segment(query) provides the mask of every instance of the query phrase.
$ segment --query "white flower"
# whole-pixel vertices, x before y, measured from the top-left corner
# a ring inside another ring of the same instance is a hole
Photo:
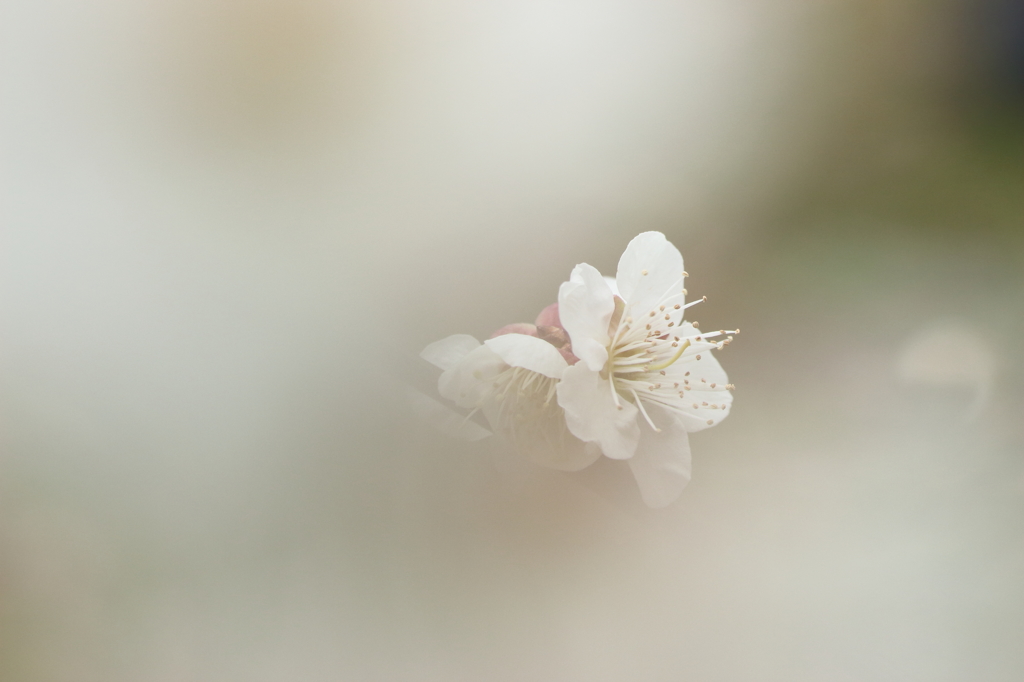
[[[604,278],[592,266],[580,263],[560,289],[558,302],[545,309],[533,324],[517,323],[503,327],[482,344],[469,335],[455,335],[429,345],[420,355],[443,370],[437,386],[441,395],[472,413],[481,410],[493,429],[538,464],[571,472],[592,464],[603,453],[613,459],[627,459],[646,503],[655,508],[674,502],[690,478],[690,453],[687,433],[712,426],[726,417],[733,402],[726,375],[710,352],[730,342],[718,338],[730,332],[701,333],[696,324],[684,321],[685,298],[683,258],[661,233],[647,232],[632,240],[620,260],[616,279]],[[449,433],[462,430],[447,413],[443,421]],[[459,434],[478,438],[482,427],[472,434]]]
[[[613,288],[593,266],[578,264],[559,292],[559,314],[579,362],[564,369],[555,390],[570,432],[585,443],[596,443],[609,458],[628,460],[646,504],[661,508],[675,500],[690,479],[690,453],[687,434],[717,424],[729,414],[732,398],[726,375],[710,351],[729,341],[709,341],[726,333],[722,331],[703,335],[695,325],[684,321],[685,295],[682,254],[659,232],[646,232],[631,241],[620,259]]]
[[[520,333],[506,333],[481,343],[469,335],[454,335],[431,344],[421,352],[421,357],[444,370],[438,381],[438,393],[465,409],[481,410],[494,430],[536,463],[552,468],[569,471],[581,470],[600,457],[600,450],[577,439],[568,431],[564,414],[555,397],[558,380],[569,366],[564,353],[552,343],[532,335]]]

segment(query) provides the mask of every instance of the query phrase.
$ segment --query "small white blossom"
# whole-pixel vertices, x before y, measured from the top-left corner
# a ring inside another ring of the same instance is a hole
[[[690,453],[687,434],[716,424],[728,415],[732,401],[726,374],[710,352],[729,341],[717,340],[727,332],[701,333],[696,326],[684,321],[685,295],[682,254],[659,232],[646,232],[633,239],[621,257],[613,287],[589,264],[578,264],[559,292],[560,321],[571,339],[572,352],[581,361],[564,369],[556,390],[570,432],[582,441],[597,444],[607,457],[628,460],[646,503],[657,508],[675,500],[690,478]]]
[[[493,430],[536,463],[547,467],[569,471],[579,470],[593,463],[600,455],[599,448],[576,439],[568,430],[563,411],[556,401],[556,386],[568,363],[564,351],[551,342],[533,335],[513,332],[501,334],[481,343],[470,335],[454,335],[433,343],[422,351],[420,356],[443,370],[438,382],[439,394],[463,408],[483,413]],[[525,324],[513,325],[498,331],[534,327]]]

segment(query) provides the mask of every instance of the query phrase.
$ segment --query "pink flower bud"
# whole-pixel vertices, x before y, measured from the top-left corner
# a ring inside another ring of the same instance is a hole
[[[535,324],[538,326],[562,327],[560,320],[558,309],[558,303],[555,302],[544,308],[535,320]]]
[[[556,347],[559,352],[569,365],[574,365],[579,362],[579,358],[576,357],[571,351],[569,345],[564,347]]]
[[[537,336],[537,328],[535,325],[527,323],[511,323],[500,328],[491,334],[490,338],[494,338],[500,336],[508,334],[522,334],[530,336]]]
[[[571,342],[564,328],[557,326],[537,326],[537,337],[553,345],[570,365],[576,364],[579,360],[571,351]]]

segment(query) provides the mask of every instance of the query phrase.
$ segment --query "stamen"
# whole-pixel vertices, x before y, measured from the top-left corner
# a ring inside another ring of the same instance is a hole
[[[636,399],[636,403],[641,413],[652,428],[657,432],[661,432],[661,429],[655,426],[653,422],[650,418],[645,409],[635,390],[630,389]]]
[[[683,309],[687,309],[694,306],[707,301],[707,297],[703,296],[702,298],[693,301],[683,306]]]
[[[721,336],[724,334],[730,334],[735,333],[734,330],[721,330],[713,332],[705,333],[695,338],[705,340],[716,337]]]
[[[688,348],[690,344],[689,340],[686,340],[679,348],[672,358],[664,363],[657,364],[649,366],[653,370],[660,370],[665,369],[675,363],[682,355],[684,351]]]

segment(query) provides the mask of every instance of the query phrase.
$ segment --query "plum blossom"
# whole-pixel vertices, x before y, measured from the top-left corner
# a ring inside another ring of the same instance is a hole
[[[568,429],[563,411],[556,400],[556,386],[564,370],[576,359],[568,349],[568,337],[557,323],[557,306],[552,314],[550,305],[538,318],[538,322],[555,322],[550,324],[517,323],[501,328],[482,344],[470,335],[458,334],[430,344],[420,353],[422,357],[444,371],[437,382],[440,395],[473,413],[482,412],[492,429],[538,465],[568,471],[575,471],[590,465],[600,456],[599,448],[576,439]]]
[[[514,323],[501,328],[483,343],[463,333],[430,344],[420,355],[443,371],[438,381],[439,394],[472,414],[481,411],[493,430],[539,465],[572,472],[589,466],[603,454],[612,459],[627,460],[647,505],[663,508],[676,499],[690,479],[691,463],[688,434],[717,424],[729,414],[732,397],[725,372],[710,352],[729,343],[734,331],[701,332],[696,323],[684,320],[685,310],[704,299],[687,304],[682,254],[659,232],[644,232],[631,241],[620,259],[615,279],[604,277],[587,263],[577,265],[559,290],[557,302],[544,309],[533,323]]]
[[[725,331],[702,333],[695,324],[684,321],[684,310],[698,302],[685,304],[683,256],[660,232],[646,232],[633,239],[621,257],[614,283],[609,283],[592,265],[578,264],[559,291],[560,320],[571,341],[571,350],[581,361],[565,368],[556,387],[558,404],[563,408],[569,431],[583,442],[596,444],[608,458],[627,460],[647,505],[663,507],[676,499],[690,478],[691,460],[687,434],[720,423],[729,413],[733,399],[725,372],[709,351],[723,347],[731,339]]]

